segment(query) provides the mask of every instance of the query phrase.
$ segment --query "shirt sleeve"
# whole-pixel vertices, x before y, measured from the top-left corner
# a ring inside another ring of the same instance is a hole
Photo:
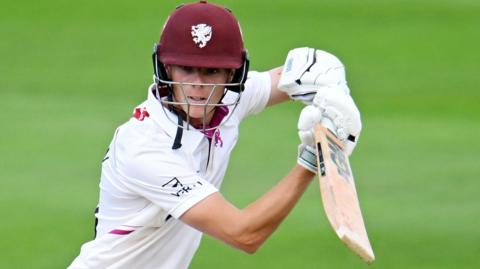
[[[170,178],[166,177],[160,177],[152,178],[145,175],[142,179],[130,178],[126,178],[124,184],[132,191],[144,197],[167,212],[166,214],[178,219],[189,209],[196,204],[210,195],[218,191],[215,187],[201,177],[195,176],[182,176]]]
[[[256,114],[262,111],[266,106],[270,97],[271,91],[271,80],[269,72],[263,72],[249,71],[247,79],[245,83],[245,88],[241,96],[240,102],[237,108],[238,116],[240,120],[250,115]]]

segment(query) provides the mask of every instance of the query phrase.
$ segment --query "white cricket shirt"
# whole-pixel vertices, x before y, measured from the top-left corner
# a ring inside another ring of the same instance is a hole
[[[117,129],[102,164],[98,218],[97,234],[95,239],[82,245],[79,255],[68,268],[119,268],[138,269],[169,268],[176,269],[187,268],[200,243],[202,233],[181,222],[179,218],[191,207],[219,189],[224,177],[231,152],[237,141],[239,124],[246,116],[260,112],[265,108],[270,95],[271,84],[269,72],[250,72],[239,104],[235,111],[230,110],[223,120],[227,120],[216,132],[211,141],[203,134],[195,130],[184,130],[181,149],[172,150],[172,145],[178,128],[165,115],[171,112],[162,109],[161,105],[152,92],[152,86],[148,91],[148,99],[137,107],[133,117]],[[235,98],[236,93],[230,92],[225,97],[225,103],[230,98]]]

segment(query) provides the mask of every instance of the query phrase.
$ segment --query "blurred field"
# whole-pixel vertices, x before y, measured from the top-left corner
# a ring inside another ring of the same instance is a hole
[[[359,145],[351,160],[369,234],[378,259],[370,268],[480,268],[480,203],[479,192],[480,75],[480,2],[464,0],[456,1],[403,0],[327,1],[275,1],[217,1],[229,6],[241,21],[253,69],[264,70],[282,64],[289,48],[306,45],[325,49],[339,56],[347,67],[347,74],[352,93],[362,112],[364,128]],[[100,162],[116,126],[128,119],[134,106],[144,99],[151,79],[150,51],[168,14],[180,1],[6,1],[0,10],[0,122],[0,209],[1,213],[0,268],[65,268],[78,253],[81,244],[93,237],[93,210],[97,202]],[[325,218],[316,181],[288,218],[256,255],[248,256],[206,236],[190,268],[366,268],[359,259],[347,250],[334,235]],[[296,152],[296,119],[302,105],[290,103],[269,110],[245,122],[223,186],[224,195],[240,207],[246,206],[276,183],[292,166]]]

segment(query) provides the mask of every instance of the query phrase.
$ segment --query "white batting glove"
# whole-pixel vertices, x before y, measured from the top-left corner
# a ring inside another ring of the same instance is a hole
[[[302,144],[315,148],[314,133],[314,127],[316,123],[320,123],[331,122],[331,126],[326,126],[342,141],[345,146],[344,151],[348,156],[352,153],[358,141],[362,126],[359,111],[350,95],[343,94],[336,91],[317,93],[312,104],[305,107],[301,112],[298,123],[298,133]]]
[[[298,134],[302,145],[306,145],[311,147],[315,147],[314,132],[313,128],[315,124],[321,122],[322,114],[321,110],[313,105],[308,105],[303,108],[300,115],[297,126],[298,130]]]
[[[299,131],[298,132],[301,142],[298,148],[298,158],[297,163],[313,173],[317,174],[317,158],[315,148],[314,132],[313,127],[315,123],[320,122],[322,118],[322,114],[320,110],[316,107],[312,105],[308,105],[303,108],[300,115],[297,126]]]
[[[312,104],[315,95],[319,92],[335,90],[348,94],[350,93],[345,77],[345,70],[344,66],[338,58],[327,52],[310,48],[304,47],[293,49],[288,53],[279,82],[277,86],[280,90],[285,92],[294,100],[303,102],[305,104]]]

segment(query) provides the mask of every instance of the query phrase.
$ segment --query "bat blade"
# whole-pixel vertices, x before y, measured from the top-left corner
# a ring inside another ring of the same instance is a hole
[[[375,259],[374,253],[368,238],[359,203],[353,176],[348,157],[343,151],[343,144],[335,135],[326,128],[319,124],[315,125],[315,137],[317,148],[317,161],[321,195],[324,208],[327,217],[332,227],[338,236],[351,250],[362,258],[366,263],[372,263]]]

